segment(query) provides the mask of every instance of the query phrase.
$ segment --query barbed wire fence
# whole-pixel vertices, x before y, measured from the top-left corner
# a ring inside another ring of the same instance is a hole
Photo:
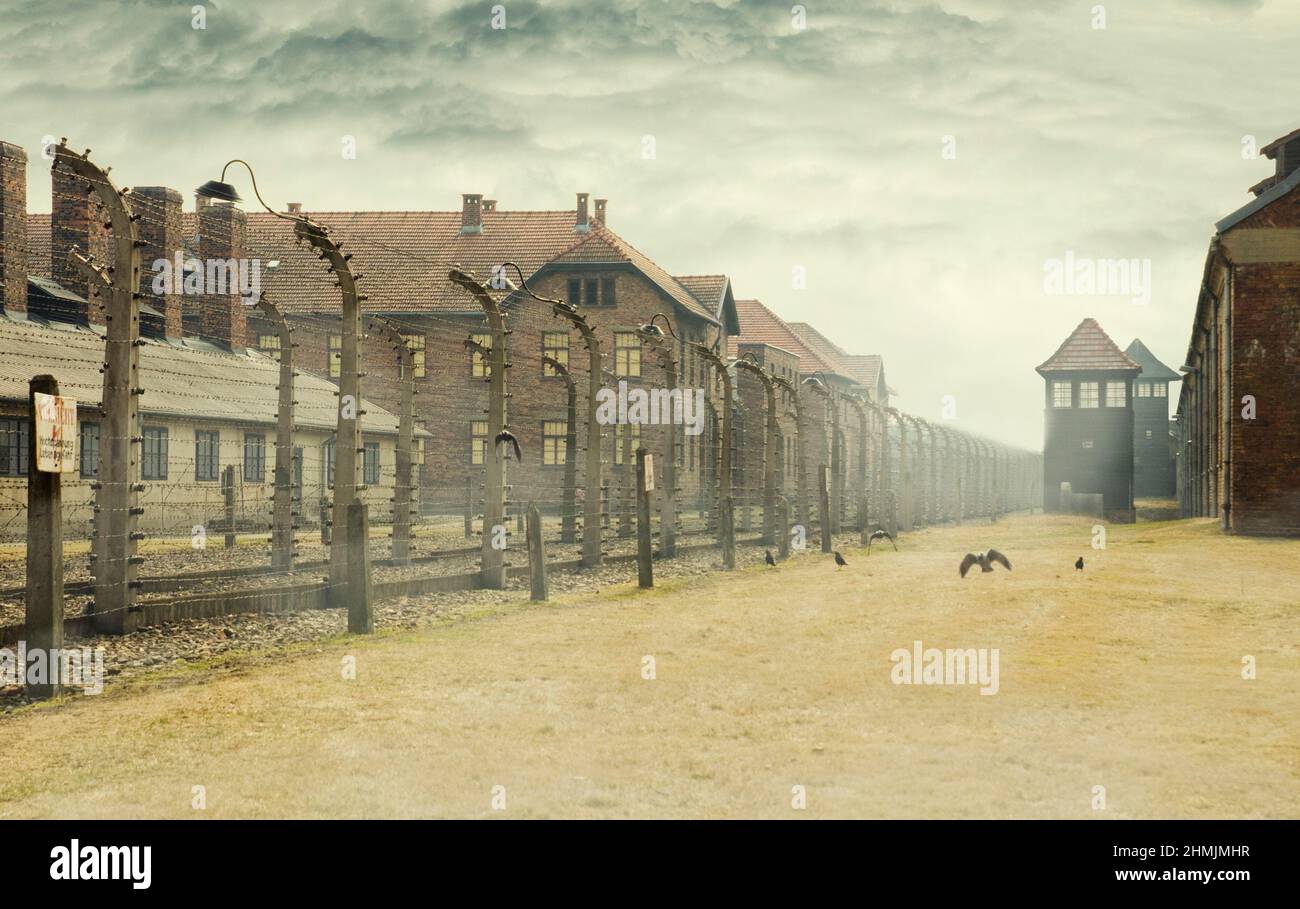
[[[72,253],[104,315],[104,382],[64,381],[60,393],[98,403],[101,419],[90,468],[68,476],[60,513],[70,551],[58,554],[67,587],[66,617],[89,617],[98,630],[126,634],[181,591],[196,592],[218,580],[225,586],[219,608],[266,607],[268,590],[302,581],[315,586],[318,604],[340,605],[358,591],[349,569],[361,553],[365,572],[400,571],[404,576],[476,574],[481,586],[504,586],[511,572],[527,569],[522,540],[526,513],[535,505],[548,555],[594,569],[606,556],[635,552],[638,524],[647,524],[662,557],[672,557],[683,540],[707,542],[721,549],[723,567],[735,567],[736,535],[786,551],[793,527],[826,535],[883,528],[892,533],[1031,509],[1041,504],[1041,456],[911,416],[818,378],[793,383],[751,359],[728,360],[719,328],[711,339],[660,313],[668,333],[601,324],[604,315],[464,272],[448,275],[483,312],[366,312],[350,261],[355,254],[363,272],[366,246],[393,247],[361,235],[340,242],[309,219],[295,222],[297,238],[315,247],[346,302],[341,313],[282,311],[271,296],[257,301],[256,324],[268,326],[263,354],[279,364],[210,389],[206,373],[172,369],[167,394],[189,404],[195,428],[211,403],[257,410],[275,400],[273,424],[240,424],[238,434],[196,427],[193,457],[145,427],[165,419],[150,412],[140,372],[140,306],[156,273],[140,264],[141,226],[151,236],[172,226],[163,201],[148,193],[118,190],[98,167],[60,143],[54,164],[69,169],[110,216],[101,258]],[[596,394],[624,384],[702,396],[696,424],[601,419]],[[35,466],[19,462],[0,486],[0,537],[20,542],[29,515],[22,474]],[[0,625],[17,625],[14,592],[24,585],[13,560],[0,587]],[[20,420],[0,425],[0,450],[25,454],[32,441]],[[335,402],[302,399],[304,375],[337,382]],[[362,505],[364,536],[359,542],[348,532],[352,502]],[[380,432],[366,418],[367,403],[389,411]],[[82,361],[51,356],[51,370]],[[0,325],[0,341],[22,341],[18,335]],[[638,484],[640,449],[651,463]],[[824,509],[814,484],[825,474]]]

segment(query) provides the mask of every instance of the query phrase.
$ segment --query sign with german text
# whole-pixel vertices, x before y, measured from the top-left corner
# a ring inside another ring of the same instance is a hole
[[[35,416],[34,425],[36,440],[36,469],[43,472],[66,473],[76,470],[77,418],[77,401],[71,397],[34,393]]]

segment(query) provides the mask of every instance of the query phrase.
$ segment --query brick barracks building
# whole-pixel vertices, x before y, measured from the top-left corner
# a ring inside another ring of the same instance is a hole
[[[516,212],[469,192],[457,211],[309,212],[343,243],[364,294],[363,318],[382,317],[404,335],[414,354],[420,501],[426,512],[463,510],[467,499],[480,500],[487,440],[488,366],[465,345],[468,338],[488,344],[488,325],[478,302],[447,279],[457,265],[487,281],[503,263],[514,262],[535,293],[574,304],[595,330],[602,349],[602,386],[664,387],[667,375],[659,356],[635,332],[661,312],[674,326],[679,387],[706,390],[705,432],[692,436],[679,426],[603,427],[600,441],[612,514],[630,514],[634,447],[641,442],[662,458],[668,431],[676,431],[680,506],[708,508],[716,480],[722,384],[688,342],[701,342],[724,358],[754,349],[766,368],[795,382],[815,373],[836,390],[856,390],[878,401],[888,397],[879,358],[846,355],[805,323],[786,324],[756,302],[745,312],[754,319],[748,330],[726,275],[674,276],[610,228],[608,202],[579,192],[574,209]],[[131,191],[142,236],[141,335],[172,347],[228,357],[279,357],[279,337],[264,315],[235,293],[154,292],[154,261],[253,260],[259,269],[261,295],[287,315],[294,332],[294,366],[304,375],[337,381],[341,340],[339,290],[309,247],[297,245],[290,225],[271,215],[197,198],[194,212],[184,212],[181,192],[157,185]],[[578,409],[578,484],[580,488],[589,361],[580,335],[545,303],[501,291],[509,333],[507,425],[520,441],[523,463],[508,463],[511,514],[531,500],[554,511],[564,497],[567,380],[543,361],[544,356],[565,364],[576,386]],[[29,295],[41,318],[65,318],[102,332],[102,312],[88,304],[87,278],[68,263],[67,250],[74,245],[112,264],[104,214],[69,176],[53,174],[52,215],[25,213],[25,154],[9,144],[4,145],[4,213],[0,217],[0,275],[6,318],[25,320]],[[764,419],[758,381],[742,371],[736,382],[733,486],[740,505],[743,488],[761,490]],[[362,343],[362,392],[386,437],[399,399],[397,358],[387,342],[372,334]],[[802,395],[814,424],[828,428],[809,439],[809,462],[829,464],[829,418],[816,394]],[[791,494],[794,432],[784,416],[779,466]],[[856,451],[857,417],[841,413],[844,451]],[[329,438],[310,442],[326,465]],[[779,342],[767,333],[768,324],[780,323]]]
[[[1209,246],[1183,371],[1185,375],[1178,405],[1179,452],[1177,462],[1178,494],[1184,515],[1220,517],[1225,530],[1242,533],[1300,535],[1300,189],[1300,129],[1265,146],[1260,152],[1275,163],[1275,173],[1251,188],[1256,198],[1216,224],[1216,233]]]
[[[423,503],[432,509],[462,508],[467,487],[478,490],[487,446],[488,369],[482,357],[465,346],[466,338],[490,347],[489,328],[480,304],[446,278],[456,264],[487,282],[503,263],[516,262],[533,293],[575,304],[593,328],[602,348],[603,387],[665,387],[668,375],[658,356],[643,346],[636,330],[661,312],[668,316],[677,335],[678,387],[712,388],[707,365],[686,342],[696,340],[720,351],[725,336],[739,331],[734,302],[726,276],[675,278],[608,227],[605,199],[591,207],[585,192],[568,211],[508,211],[476,194],[464,194],[460,212],[311,212],[351,252],[354,271],[362,275],[363,315],[381,317],[395,326],[416,353],[417,421],[431,434],[423,458]],[[509,330],[507,427],[520,441],[524,461],[508,465],[512,511],[530,500],[553,507],[562,501],[567,423],[567,382],[542,357],[564,363],[577,388],[579,465],[587,441],[585,422],[589,361],[581,335],[547,306],[519,292],[499,294]],[[264,292],[293,320],[297,334],[297,361],[305,369],[337,378],[340,295],[310,250],[298,247],[284,221],[255,212],[248,215],[249,255],[280,263],[264,283]],[[635,461],[628,456],[640,442],[662,454],[669,427],[609,426],[600,440],[617,513],[631,484]],[[363,345],[365,394],[394,409],[398,394],[396,359],[384,342],[372,338]],[[701,488],[711,435],[688,435],[678,426],[678,486],[688,504]],[[247,330],[250,344],[274,345],[274,331],[253,314]],[[505,276],[517,284],[519,276],[511,268]]]
[[[181,294],[153,295],[152,262],[177,253],[226,258],[241,248],[242,215],[227,207],[188,219],[191,235],[184,234],[180,193],[161,187],[136,187],[130,196],[142,242],[140,375],[146,392],[141,398],[140,527],[154,533],[190,535],[195,522],[206,523],[223,515],[222,475],[233,467],[237,495],[236,526],[247,532],[267,529],[273,491],[279,369],[272,359],[243,345],[246,308],[238,294],[189,297],[183,310]],[[55,170],[52,183],[52,214],[30,214],[26,211],[28,155],[16,145],[0,141],[0,422],[0,539],[23,535],[30,431],[28,383],[35,374],[54,374],[63,393],[78,400],[79,468],[65,478],[63,495],[70,534],[89,535],[101,437],[101,401],[105,317],[83,274],[69,266],[67,250],[74,245],[105,263],[110,252],[104,225],[107,216],[77,182]],[[309,504],[326,494],[331,478],[337,389],[327,380],[304,372],[295,382],[293,494]],[[378,514],[387,514],[396,475],[397,419],[374,402],[362,401],[368,413],[363,436],[362,474],[368,488],[362,496]],[[301,516],[300,525],[316,520],[310,507]]]

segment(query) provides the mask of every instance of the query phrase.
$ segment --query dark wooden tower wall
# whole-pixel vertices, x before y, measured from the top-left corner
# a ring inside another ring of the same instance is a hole
[[[1123,352],[1143,368],[1134,385],[1134,496],[1168,498],[1175,496],[1176,482],[1174,455],[1170,440],[1169,408],[1172,382],[1180,380],[1180,375],[1161,362],[1139,339],[1135,339]]]
[[[1044,510],[1058,511],[1060,483],[1069,482],[1073,493],[1102,493],[1106,512],[1130,512],[1133,508],[1134,433],[1133,382],[1128,375],[1100,371],[1053,375],[1045,385]],[[1125,385],[1125,407],[1106,406],[1106,382]],[[1054,401],[1054,385],[1057,381],[1070,383],[1071,403],[1070,407],[1057,407]],[[1085,407],[1080,398],[1086,383],[1095,383],[1098,389],[1098,407]]]
[[[1045,419],[1043,508],[1047,511],[1060,510],[1060,484],[1069,482],[1073,494],[1102,494],[1105,514],[1111,520],[1126,522],[1134,520],[1134,437],[1135,433],[1134,386],[1142,367],[1120,350],[1094,319],[1085,319],[1062,344],[1055,354],[1036,369],[1045,381]]]

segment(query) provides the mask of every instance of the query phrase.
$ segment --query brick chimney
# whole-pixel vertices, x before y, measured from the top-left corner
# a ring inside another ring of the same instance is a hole
[[[166,337],[178,340],[182,337],[182,289],[184,273],[176,270],[177,253],[182,250],[182,195],[176,190],[160,186],[134,187],[130,194],[129,202],[138,218],[137,225],[142,246],[140,251],[141,281],[140,291],[153,306],[163,311],[165,317],[164,332]],[[154,294],[155,271],[154,264],[159,259],[166,261],[171,272],[172,282],[171,292],[161,295]]]
[[[27,311],[27,250],[26,173],[27,157],[25,149],[0,140],[0,306],[8,315],[24,317]]]
[[[496,212],[497,200],[484,199],[482,202],[482,213]]]
[[[245,212],[231,204],[214,202],[198,213],[200,241],[199,256],[206,281],[214,269],[209,266],[216,260],[230,260],[237,263],[245,260],[247,228]],[[233,280],[227,282],[227,293],[221,294],[213,293],[214,288],[206,286],[202,302],[202,338],[235,349],[248,348],[247,312],[241,297],[236,273]]]
[[[75,245],[83,255],[90,255],[98,265],[112,266],[107,224],[109,215],[87,183],[65,167],[55,165],[52,171],[51,262],[51,278],[65,289],[88,300],[87,319],[90,324],[106,326],[104,307],[106,301],[91,295],[88,279],[70,262],[69,251]]]
[[[302,202],[288,202],[286,205],[288,213],[296,214],[302,212]]]
[[[460,230],[461,234],[482,233],[482,194],[467,193],[462,195],[463,202],[462,207],[462,221]]]
[[[594,222],[602,225],[606,225],[607,204],[608,199],[595,199],[595,207]]]
[[[590,228],[588,210],[588,201],[589,193],[580,193],[577,193],[577,208],[575,228],[578,232],[587,232]]]

